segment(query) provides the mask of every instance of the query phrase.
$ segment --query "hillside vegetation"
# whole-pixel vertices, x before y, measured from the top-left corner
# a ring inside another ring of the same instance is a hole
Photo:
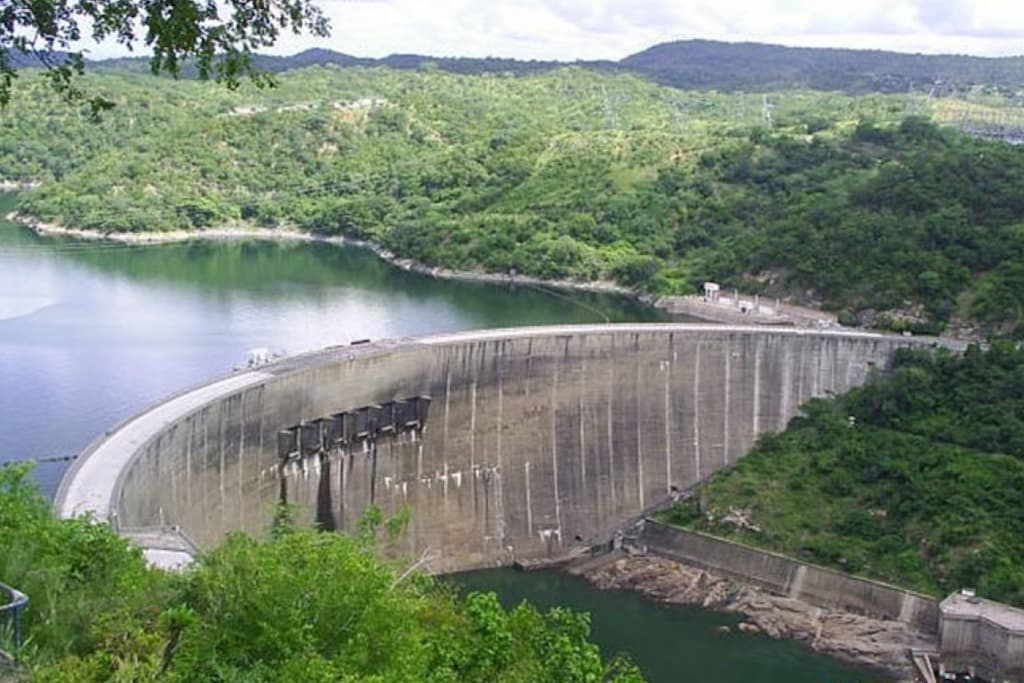
[[[832,401],[812,400],[784,432],[766,437],[734,468],[720,473],[699,488],[694,498],[666,513],[666,520],[790,554],[796,557],[941,596],[963,587],[975,587],[982,596],[1024,607],[1024,515],[1024,349],[1002,341],[986,352],[972,346],[964,356],[904,351],[897,356],[892,374]]]
[[[1022,314],[1024,157],[1020,149],[935,128],[923,117],[939,104],[903,95],[854,97],[805,91],[780,92],[768,96],[774,127],[762,126],[762,96],[667,89],[633,76],[568,68],[530,75],[456,75],[440,71],[313,67],[285,74],[276,90],[230,92],[192,81],[175,82],[132,74],[94,75],[87,87],[119,104],[100,126],[59,104],[39,82],[23,78],[13,106],[0,117],[0,178],[43,180],[44,186],[23,196],[22,209],[43,219],[99,231],[197,230],[225,224],[286,226],[371,240],[399,255],[454,269],[526,273],[552,279],[609,280],[656,293],[691,293],[703,279],[840,310],[849,321],[935,332],[954,316],[1013,333]]]
[[[932,95],[955,95],[978,91],[997,92],[1019,99],[1024,98],[1024,56],[993,58],[962,55],[930,55],[901,53],[892,51],[794,47],[756,43],[730,43],[702,40],[689,40],[663,43],[623,59],[619,66],[652,76],[664,84],[686,88],[708,88],[757,92],[793,88],[860,93],[876,92],[893,93],[923,92]]]
[[[57,683],[87,683],[105,681],[243,681],[483,683],[581,683],[592,681],[643,683],[638,670],[625,660],[603,661],[597,646],[590,642],[588,616],[557,608],[543,614],[525,603],[511,610],[503,609],[494,593],[472,593],[464,597],[429,577],[377,559],[378,544],[387,542],[386,522],[370,512],[358,537],[293,529],[282,515],[271,537],[262,542],[240,533],[231,535],[221,547],[203,555],[191,569],[174,574],[147,567],[139,548],[117,535],[109,526],[86,519],[54,519],[48,501],[39,494],[22,464],[0,467],[0,578],[27,593],[32,601],[24,613],[25,645],[20,655],[33,680]],[[9,650],[7,620],[0,622],[0,646]]]

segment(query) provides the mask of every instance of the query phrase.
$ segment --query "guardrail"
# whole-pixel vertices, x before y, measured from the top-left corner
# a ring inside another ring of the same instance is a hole
[[[13,644],[13,653],[15,657],[21,645],[21,612],[29,603],[29,597],[6,584],[0,583],[0,600],[7,600],[0,605],[0,619],[5,618],[9,619],[12,626]]]

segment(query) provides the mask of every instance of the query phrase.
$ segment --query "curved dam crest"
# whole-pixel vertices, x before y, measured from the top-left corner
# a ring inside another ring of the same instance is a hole
[[[330,348],[245,372],[181,393],[118,426],[89,446],[64,477],[54,503],[62,517],[90,512],[139,541],[154,562],[174,565],[198,550],[215,547],[230,530],[260,534],[270,526],[276,502],[294,503],[298,522],[350,531],[371,502],[390,515],[408,507],[412,518],[400,542],[405,553],[429,556],[431,571],[446,572],[556,556],[611,535],[621,524],[672,493],[690,487],[743,456],[761,433],[782,429],[808,398],[841,393],[864,382],[875,368],[885,367],[898,348],[951,345],[943,341],[854,332],[689,324],[614,324],[498,329]]]

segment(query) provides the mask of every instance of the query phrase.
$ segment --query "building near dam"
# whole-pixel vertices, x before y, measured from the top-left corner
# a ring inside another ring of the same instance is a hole
[[[943,663],[952,670],[970,670],[992,680],[1009,681],[1024,681],[1024,610],[977,597],[972,590],[964,590],[948,597],[940,603],[940,617],[939,644]]]

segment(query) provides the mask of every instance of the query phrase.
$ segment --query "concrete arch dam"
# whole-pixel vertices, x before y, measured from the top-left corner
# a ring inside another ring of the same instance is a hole
[[[88,448],[63,479],[55,503],[62,516],[91,511],[140,541],[154,560],[171,564],[194,550],[214,547],[228,531],[264,532],[279,499],[294,503],[300,521],[351,530],[371,501],[390,514],[408,506],[412,518],[401,542],[412,556],[430,551],[433,571],[449,571],[560,555],[581,543],[599,539],[674,490],[687,488],[744,455],[760,433],[781,429],[808,398],[842,392],[864,382],[875,367],[885,366],[897,348],[935,345],[933,340],[848,332],[683,324],[624,324],[504,329],[330,348],[246,372],[179,394],[116,427]]]

